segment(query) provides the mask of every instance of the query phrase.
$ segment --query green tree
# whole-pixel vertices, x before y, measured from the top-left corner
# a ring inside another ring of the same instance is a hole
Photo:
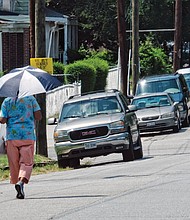
[[[101,46],[115,52],[117,55],[118,47],[117,18],[116,0],[46,0],[48,7],[52,8],[64,14],[77,17],[79,22],[79,45],[82,45],[86,48],[96,49],[95,50]],[[156,0],[139,0],[140,9],[139,24],[139,29],[174,29],[175,11],[175,0],[164,0],[160,1]],[[182,27],[183,31],[182,38],[183,41],[189,41],[190,37],[190,32],[188,31],[190,28],[190,12],[190,0],[182,0],[183,6],[183,23]],[[174,31],[161,32],[157,31],[155,37],[160,44],[165,41],[174,41]],[[127,30],[131,29],[131,0],[126,0],[126,28]],[[130,47],[130,43],[131,37],[129,33],[127,35],[128,47]],[[144,33],[140,33],[140,39],[142,40],[146,39]]]
[[[153,41],[153,37],[150,37],[150,36],[146,38],[145,42],[142,42],[140,46],[139,52],[140,56],[140,61],[141,77],[143,76],[159,74],[167,73],[171,73],[172,71],[172,67],[169,61],[169,59],[162,48],[156,45]]]

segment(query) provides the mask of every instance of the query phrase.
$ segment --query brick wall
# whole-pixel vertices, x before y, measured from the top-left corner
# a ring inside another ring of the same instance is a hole
[[[6,32],[2,33],[2,46],[3,66],[3,71],[7,72],[14,68],[21,67],[28,65],[29,65],[29,56],[30,58],[29,51],[29,29],[25,29],[23,33],[12,33]]]

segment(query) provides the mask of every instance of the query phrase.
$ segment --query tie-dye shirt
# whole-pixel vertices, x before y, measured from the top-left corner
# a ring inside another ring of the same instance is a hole
[[[35,127],[34,112],[40,110],[40,107],[36,100],[34,96],[28,96],[19,99],[13,98],[6,98],[3,102],[1,108],[1,117],[7,118],[6,135],[6,140],[36,140],[35,133]]]

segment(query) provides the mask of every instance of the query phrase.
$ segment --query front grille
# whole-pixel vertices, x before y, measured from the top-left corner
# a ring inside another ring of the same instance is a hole
[[[69,133],[70,137],[70,139],[75,141],[78,140],[83,140],[99,137],[106,136],[108,133],[108,128],[107,126],[103,126],[101,127],[97,127],[86,129],[74,131],[72,131]]]
[[[143,116],[142,121],[147,121],[159,119],[159,116],[151,116],[149,117],[144,117]]]

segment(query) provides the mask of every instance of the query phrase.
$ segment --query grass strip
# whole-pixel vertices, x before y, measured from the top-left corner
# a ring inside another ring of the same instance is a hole
[[[35,154],[37,155],[34,155],[34,167],[32,173],[32,175],[47,174],[47,173],[61,171],[71,169],[69,168],[63,169],[58,167],[57,161],[50,159],[50,158],[39,155]],[[7,156],[6,154],[2,154],[4,155],[0,155],[0,181],[6,180],[9,179],[9,168]]]

